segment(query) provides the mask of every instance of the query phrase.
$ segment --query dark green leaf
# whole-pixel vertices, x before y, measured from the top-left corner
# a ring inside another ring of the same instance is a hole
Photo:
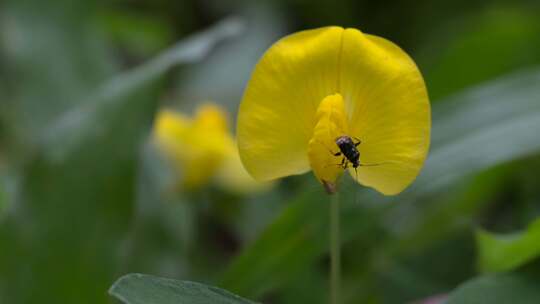
[[[96,89],[96,91],[87,96],[80,106],[69,111],[58,118],[52,126],[45,130],[41,139],[47,155],[55,159],[61,159],[89,136],[96,136],[103,132],[103,120],[107,118],[108,113],[122,107],[130,106],[134,101],[125,97],[149,84],[177,65],[197,62],[204,58],[214,47],[218,43],[226,39],[237,35],[241,32],[243,27],[241,21],[235,18],[230,18],[219,23],[207,30],[179,42],[156,57],[141,65],[127,72],[121,74],[107,81]]]
[[[249,301],[222,289],[194,282],[175,280],[140,274],[129,274],[119,279],[110,289],[109,293],[126,304],[255,304],[255,302]]]
[[[505,274],[503,275],[494,275],[478,277],[467,282],[460,286],[449,295],[446,304],[506,304],[510,303],[529,304],[533,304],[540,303],[540,290],[538,287],[538,279],[524,275],[516,274]]]
[[[540,255],[540,218],[529,225],[529,227],[523,232],[508,234],[497,234],[482,230],[477,231],[476,236],[478,255],[478,261],[481,272],[495,272],[512,270],[532,260]]]
[[[471,14],[462,20],[451,20],[450,26],[454,35],[443,34],[437,36],[434,45],[422,55],[433,58],[429,63],[423,64],[431,98],[437,99],[437,100],[474,84],[491,79],[525,66],[538,64],[540,60],[538,54],[540,50],[540,23],[535,11],[519,4],[514,6],[508,6],[503,9],[499,6],[495,5],[481,13]]]
[[[59,115],[69,108],[75,107],[92,90],[105,79],[112,76],[117,66],[106,46],[106,42],[100,32],[93,27],[93,5],[89,1],[74,3],[69,8],[59,2],[45,4],[39,1],[9,1],[2,1],[0,12],[0,43],[1,65],[0,74],[2,85],[0,118],[5,124],[5,135],[9,145],[4,147],[9,153],[10,161],[22,158],[46,126],[51,125]]]

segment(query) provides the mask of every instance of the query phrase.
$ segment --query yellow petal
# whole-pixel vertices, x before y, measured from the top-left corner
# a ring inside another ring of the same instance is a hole
[[[177,139],[185,137],[192,123],[191,119],[179,113],[168,110],[161,110],[158,114],[155,120],[154,131],[154,137],[158,145],[162,152],[170,156],[175,156],[181,153],[183,144]]]
[[[300,32],[281,39],[266,52],[255,68],[248,84],[239,110],[237,130],[239,151],[243,163],[250,174],[258,180],[268,180],[290,175],[303,173],[309,170],[307,155],[309,141],[312,135],[318,104],[327,96],[335,93],[337,88],[339,54],[343,29],[338,27],[328,27]]]
[[[344,33],[340,75],[340,91],[345,100],[347,111],[350,117],[350,126],[351,135],[363,141],[358,147],[360,154],[360,162],[366,164],[383,163],[379,166],[363,167],[358,168],[358,179],[361,184],[372,187],[387,195],[399,193],[415,179],[421,168],[428,152],[431,125],[429,100],[422,76],[415,64],[405,52],[391,42],[379,37],[364,34],[355,29],[346,29]],[[355,176],[353,169],[350,175]]]
[[[200,106],[197,110],[195,118],[195,123],[199,129],[200,128],[207,130],[211,132],[218,132],[228,133],[228,124],[226,116],[224,110],[218,106],[210,103],[207,103]]]
[[[343,156],[337,157],[333,154],[340,151],[335,142],[336,138],[348,134],[348,126],[343,97],[339,94],[334,94],[323,99],[318,108],[316,115],[317,122],[313,131],[312,137],[309,143],[308,154],[310,165],[316,177],[327,187],[334,188],[335,182],[343,171],[340,162]]]

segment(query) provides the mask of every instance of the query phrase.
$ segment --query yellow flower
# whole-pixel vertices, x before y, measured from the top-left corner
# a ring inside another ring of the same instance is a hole
[[[327,27],[295,33],[282,39],[270,48],[259,61],[246,88],[239,112],[237,130],[240,156],[247,170],[255,179],[264,181],[306,172],[312,169],[315,175],[330,192],[334,191],[336,180],[344,170],[342,163],[344,156],[336,142],[337,137],[344,136],[353,142],[348,147],[354,147],[360,154],[358,167],[353,169],[354,160],[347,157],[344,164],[359,183],[374,188],[384,194],[391,195],[399,193],[416,178],[426,157],[429,146],[430,130],[430,107],[427,93],[423,79],[416,65],[408,55],[390,41],[352,29],[344,29],[340,27]]]
[[[158,113],[154,128],[154,136],[158,149],[176,166],[176,171],[180,173],[180,184],[188,189],[196,189],[203,185],[210,183],[213,179],[217,180],[218,184],[234,192],[247,192],[262,189],[261,184],[252,179],[247,173],[239,160],[237,146],[229,131],[225,112],[217,106],[212,104],[206,104],[199,107],[193,119],[180,113],[169,110],[163,110]]]

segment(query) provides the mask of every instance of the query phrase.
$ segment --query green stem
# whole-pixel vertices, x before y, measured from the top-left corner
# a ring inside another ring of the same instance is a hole
[[[330,218],[330,244],[331,260],[330,287],[331,295],[330,293],[331,304],[340,304],[340,281],[341,277],[340,260],[340,205],[338,192],[331,195]]]

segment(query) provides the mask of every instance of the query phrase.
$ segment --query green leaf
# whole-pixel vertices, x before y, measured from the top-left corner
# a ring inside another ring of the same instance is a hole
[[[148,12],[142,13],[136,13],[130,10],[124,10],[118,9],[114,10],[106,9],[102,9],[99,14],[99,19],[103,30],[107,32],[116,43],[118,43],[131,54],[138,56],[148,56],[166,47],[173,36],[173,30],[168,21],[153,15]]]
[[[328,225],[326,216],[328,208],[328,202],[322,188],[314,191],[305,192],[287,203],[288,206],[279,216],[259,237],[256,241],[249,245],[233,262],[222,278],[221,285],[230,290],[253,297],[284,284],[293,275],[315,262],[317,257],[325,250],[328,243],[326,229]]]
[[[520,68],[540,63],[540,23],[536,12],[527,5],[507,2],[503,4],[495,4],[482,12],[470,14],[461,20],[457,18],[451,20],[449,27],[453,30],[446,28],[433,40],[433,44],[424,55],[431,57],[431,61],[421,65],[425,68],[425,75],[428,80],[429,92],[431,97],[437,100],[448,95],[480,82],[495,78]]]
[[[5,124],[5,138],[9,141],[5,147],[11,162],[26,157],[36,139],[46,126],[51,125],[59,115],[69,108],[77,106],[80,101],[104,79],[112,76],[117,67],[101,33],[93,27],[94,6],[89,2],[79,2],[68,8],[59,2],[45,4],[39,1],[18,1],[8,0],[2,1],[0,35],[1,39],[0,50],[2,57],[2,68],[0,74],[2,85],[0,118]]]
[[[540,150],[540,141],[536,140],[537,135],[530,131],[540,127],[540,103],[538,103],[540,75],[540,69],[532,69],[513,74],[468,90],[449,98],[443,102],[434,105],[433,110],[432,147],[423,171],[413,186],[414,195],[422,195],[440,190],[470,174],[481,171],[499,164],[536,153]]]
[[[478,254],[478,261],[480,270],[484,272],[496,272],[512,270],[534,259],[540,255],[540,219],[538,219],[530,224],[526,230],[522,232],[509,234],[497,234],[482,230],[478,230],[476,234],[476,239]]]
[[[540,290],[538,287],[538,278],[535,278],[519,274],[503,274],[499,275],[492,275],[475,278],[461,285],[449,295],[446,304],[506,304],[510,303],[529,304],[533,304],[540,303]]]
[[[425,221],[425,208],[421,205],[423,200],[446,189],[470,176],[502,163],[535,153],[540,150],[540,142],[531,130],[540,129],[540,105],[537,98],[540,94],[540,70],[536,69],[515,74],[463,92],[444,102],[436,103],[433,110],[433,132],[432,149],[423,171],[413,186],[401,195],[384,199],[372,191],[360,190],[356,193],[344,190],[342,215],[343,225],[343,242],[362,237],[373,235],[380,229],[389,229],[381,226],[389,222],[391,231],[385,232],[370,243],[381,245],[390,238],[384,233],[394,233],[394,238],[417,229],[417,223]],[[232,291],[255,297],[287,283],[284,278],[291,279],[315,264],[317,260],[327,252],[327,203],[322,192],[310,190],[289,202],[281,215],[235,259],[222,277],[223,286]],[[379,201],[375,207],[369,203]],[[387,204],[400,200],[399,204]]]
[[[220,288],[209,286],[199,283],[187,281],[181,281],[140,274],[128,274],[119,279],[109,290],[109,294],[117,298],[126,304],[227,304],[255,304],[255,302],[249,301]]]
[[[105,82],[81,102],[80,106],[68,111],[56,120],[54,124],[45,130],[43,136],[39,139],[49,158],[60,159],[80,145],[88,136],[99,136],[103,131],[102,122],[109,112],[128,106],[134,102],[125,97],[155,81],[172,68],[181,64],[195,63],[206,57],[216,44],[226,39],[239,35],[243,29],[243,24],[238,18],[229,18],[218,23],[209,29],[182,40],[156,57],[141,65],[119,75]]]

